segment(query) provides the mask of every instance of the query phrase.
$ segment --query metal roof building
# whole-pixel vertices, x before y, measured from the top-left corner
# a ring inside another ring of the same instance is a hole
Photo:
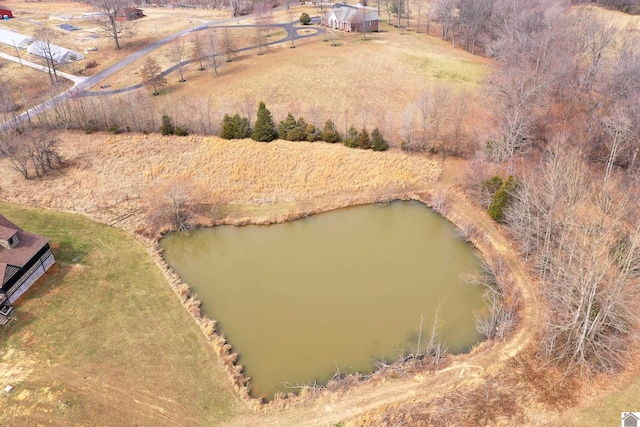
[[[26,49],[34,40],[33,38],[8,30],[0,29],[0,43],[14,47],[14,46],[21,49]]]

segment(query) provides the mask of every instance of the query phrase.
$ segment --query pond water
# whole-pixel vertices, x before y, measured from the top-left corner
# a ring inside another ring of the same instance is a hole
[[[474,325],[474,312],[484,307],[481,289],[466,284],[462,276],[481,273],[480,262],[472,246],[460,240],[451,224],[421,203],[413,202],[396,202],[353,207],[316,215],[282,224],[263,226],[223,226],[167,235],[161,242],[166,261],[196,293],[207,316],[219,321],[219,326],[235,350],[241,355],[240,361],[250,378],[253,395],[272,398],[276,391],[293,391],[284,385],[328,380],[338,369],[349,372],[373,370],[373,358],[395,360],[403,349],[416,347],[422,318],[422,346],[429,336],[436,311],[440,305],[438,318],[439,334],[452,352],[464,352],[481,339]]]

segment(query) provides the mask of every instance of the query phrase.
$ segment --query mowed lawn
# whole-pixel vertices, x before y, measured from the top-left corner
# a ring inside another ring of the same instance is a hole
[[[49,237],[58,263],[16,305],[15,316],[18,320],[7,327],[0,327],[0,425],[210,425],[226,419],[245,408],[234,393],[217,357],[197,326],[173,293],[161,272],[135,238],[119,230],[93,222],[80,215],[23,207],[0,202],[0,212],[23,228]],[[9,394],[2,391],[9,383],[15,387]]]

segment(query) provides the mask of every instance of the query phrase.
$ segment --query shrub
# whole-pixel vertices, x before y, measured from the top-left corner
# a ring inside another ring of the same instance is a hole
[[[303,12],[300,17],[300,23],[304,25],[308,25],[311,23],[311,19],[307,12]]]
[[[348,131],[347,135],[344,142],[345,145],[352,148],[356,148],[358,145],[358,138],[359,134],[356,128],[352,126],[351,126]]]
[[[249,122],[246,117],[242,117],[237,113],[232,117],[227,114],[226,113],[223,119],[222,128],[220,135],[221,138],[226,139],[239,139],[248,138],[251,134],[251,130],[249,126]]]
[[[162,135],[173,135],[175,132],[175,128],[170,117],[167,115],[163,115],[162,118],[162,123],[160,129]]]
[[[189,132],[187,128],[186,127],[176,126],[175,129],[175,135],[180,136],[188,136],[189,134]]]
[[[331,120],[327,120],[324,126],[324,128],[320,135],[320,140],[330,143],[335,143],[341,141],[341,137],[336,128],[334,124]]]
[[[512,200],[512,194],[516,187],[516,182],[513,176],[509,176],[507,180],[502,183],[496,192],[489,208],[489,215],[497,222],[504,222],[504,212]]]
[[[373,151],[383,151],[387,150],[389,146],[385,139],[382,136],[378,128],[376,128],[372,131],[371,136],[371,144],[370,144]]]

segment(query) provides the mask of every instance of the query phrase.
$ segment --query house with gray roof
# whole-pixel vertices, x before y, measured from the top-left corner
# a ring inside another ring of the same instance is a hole
[[[321,24],[325,26],[347,32],[359,32],[363,31],[372,32],[377,32],[379,28],[379,24],[380,20],[379,15],[376,9],[364,6],[358,4],[354,6],[343,3],[335,3],[321,19]]]
[[[5,324],[12,309],[12,304],[22,295],[54,264],[55,260],[46,237],[25,231],[0,214],[0,277],[2,285],[0,289],[0,324]]]

